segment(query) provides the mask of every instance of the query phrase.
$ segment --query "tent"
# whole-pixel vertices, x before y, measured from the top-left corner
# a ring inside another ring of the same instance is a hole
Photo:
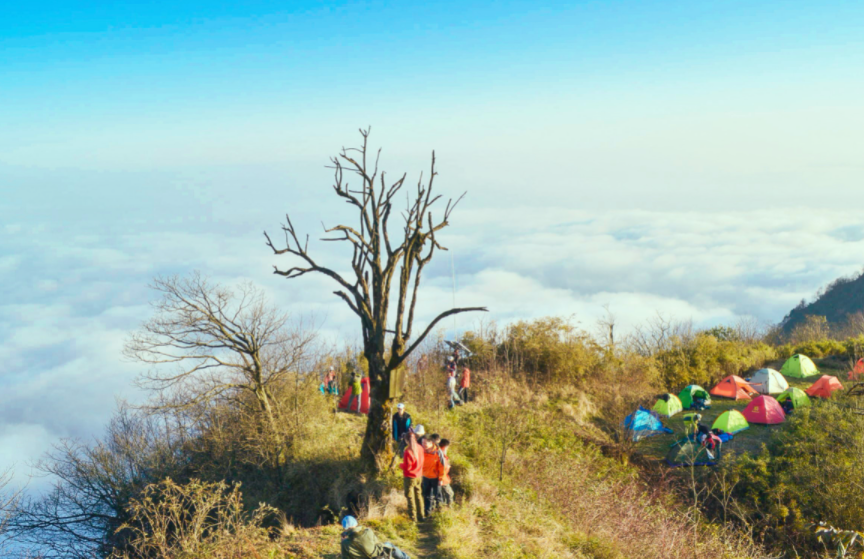
[[[793,408],[812,406],[810,400],[806,393],[798,388],[794,387],[791,387],[787,389],[776,398],[779,404],[789,399],[792,401]]]
[[[648,410],[641,406],[634,413],[627,416],[623,422],[625,429],[630,432],[634,441],[637,441],[648,437],[665,433],[672,433],[673,431],[663,426],[662,422],[658,419]]]
[[[843,387],[839,380],[835,377],[827,375],[823,375],[812,385],[805,391],[807,395],[813,397],[830,398],[833,391],[842,390]]]
[[[729,410],[722,413],[714,422],[711,429],[717,429],[725,433],[734,434],[749,428],[749,424],[743,415],[738,410]]]
[[[780,373],[788,377],[803,378],[820,374],[812,360],[808,356],[797,354],[788,359],[781,368]]]
[[[361,379],[362,394],[360,398],[361,402],[360,413],[369,414],[370,398],[370,386],[368,376]],[[352,393],[352,388],[349,386],[345,393],[339,402],[338,407],[339,410],[348,411],[348,405],[351,399]],[[356,411],[356,403],[353,403],[351,411]]]
[[[785,421],[785,415],[780,405],[772,396],[762,395],[753,399],[747,406],[742,413],[744,417],[749,423],[766,424],[778,424]]]
[[[763,368],[754,373],[749,383],[760,393],[765,394],[777,394],[781,393],[789,387],[788,383],[784,377],[776,370],[768,368]]]
[[[697,385],[688,385],[678,395],[684,409],[691,409],[694,399],[698,397],[704,398],[706,405],[710,404],[711,401],[709,393],[703,388]]]
[[[660,396],[652,409],[659,414],[668,417],[670,417],[682,411],[683,407],[679,398],[673,394],[665,394]]]
[[[708,466],[715,465],[720,457],[720,447],[714,453],[714,458],[709,457],[707,449],[703,446],[688,437],[674,443],[667,454],[666,459],[667,464],[673,467],[690,466]]]
[[[860,358],[857,362],[852,370],[848,374],[848,379],[856,381],[863,377],[864,377],[864,358]]]
[[[741,378],[735,375],[730,375],[718,383],[709,393],[713,396],[718,396],[737,400],[742,399],[749,400],[751,394],[757,394],[757,391],[751,387],[748,383]]]

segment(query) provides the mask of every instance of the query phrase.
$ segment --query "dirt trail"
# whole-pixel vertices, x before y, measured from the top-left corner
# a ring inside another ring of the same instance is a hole
[[[427,519],[419,524],[418,528],[420,533],[417,542],[417,555],[418,559],[443,559],[443,556],[439,553],[440,537],[435,533],[434,526],[432,519]]]

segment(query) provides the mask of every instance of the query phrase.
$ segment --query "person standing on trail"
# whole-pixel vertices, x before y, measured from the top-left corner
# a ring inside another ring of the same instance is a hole
[[[455,374],[457,365],[456,361],[454,356],[448,356],[446,364],[446,370],[448,375]]]
[[[459,396],[457,392],[457,383],[454,371],[449,374],[447,381],[447,390],[450,401],[449,404],[449,408],[452,409],[456,405],[462,405],[462,401]]]
[[[406,447],[403,454],[403,462],[399,465],[403,472],[403,486],[408,505],[408,515],[415,522],[425,520],[425,510],[422,487],[422,479],[425,456],[423,449],[417,441],[417,435],[425,432],[422,425],[418,425],[416,434],[411,428],[407,434]]]
[[[357,403],[356,412],[360,414],[362,399],[362,387],[361,376],[355,371],[352,375],[352,380],[351,384],[352,394],[347,407],[348,411],[351,411],[351,405],[356,398]]]
[[[395,559],[411,559],[407,554],[389,542],[382,544],[371,529],[359,526],[356,518],[352,516],[346,516],[340,521],[344,530],[341,535],[341,559],[377,559],[387,557]]]
[[[411,416],[406,412],[404,403],[399,403],[397,406],[397,411],[393,417],[393,440],[399,444],[398,451],[400,454],[404,449],[404,437],[411,426]]]
[[[427,518],[435,507],[438,495],[439,483],[443,468],[438,446],[429,438],[424,439],[424,457],[423,468],[422,489],[425,508],[424,512]]]
[[[339,393],[337,378],[335,368],[331,366],[325,380],[326,389],[328,393],[334,395],[338,395]]]
[[[439,444],[439,458],[442,463],[442,471],[439,480],[439,493],[438,497],[441,505],[448,506],[452,505],[454,501],[454,493],[451,486],[451,480],[449,476],[450,468],[450,461],[447,452],[451,442],[447,439],[442,439]]]
[[[469,398],[468,393],[470,386],[470,377],[471,373],[469,368],[467,366],[463,366],[460,382],[459,396],[463,403],[467,403]]]

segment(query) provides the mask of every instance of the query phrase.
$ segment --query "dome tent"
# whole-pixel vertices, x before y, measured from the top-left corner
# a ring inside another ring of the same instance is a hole
[[[795,354],[785,362],[780,371],[782,375],[795,378],[803,378],[820,374],[812,360],[807,356],[799,354]]]
[[[688,385],[678,395],[684,409],[691,409],[695,398],[704,398],[706,405],[710,405],[711,400],[708,391],[697,385]]]
[[[720,447],[715,451],[713,458],[708,454],[708,449],[697,442],[688,437],[674,443],[667,454],[666,459],[667,464],[673,467],[692,466],[711,466],[716,464],[720,457]]]
[[[626,430],[631,433],[632,440],[637,441],[648,437],[665,433],[672,433],[673,431],[663,426],[662,422],[658,419],[648,410],[641,406],[633,413],[627,416],[623,421],[623,425]]]
[[[785,421],[785,414],[777,401],[772,396],[763,395],[755,398],[749,403],[742,413],[744,417],[749,423],[764,424],[778,424]]]
[[[756,389],[759,393],[766,394],[777,394],[781,393],[789,387],[788,383],[784,377],[776,370],[768,368],[763,368],[755,372],[750,381],[751,386]]]
[[[791,399],[793,408],[806,407],[811,406],[810,400],[807,394],[799,388],[791,387],[787,389],[776,398],[779,404],[785,401]]]
[[[712,425],[712,429],[716,429],[729,434],[735,434],[749,428],[749,424],[744,416],[738,410],[729,410],[724,412],[716,419]]]
[[[748,383],[741,378],[735,375],[730,375],[718,383],[710,392],[711,396],[716,396],[728,398],[736,400],[741,399],[749,400],[751,394],[757,394],[757,391],[751,387]]]
[[[370,401],[370,385],[368,376],[361,379],[361,385],[362,391],[360,399],[360,413],[367,414],[369,413]],[[351,410],[348,410],[348,406],[351,400],[352,388],[350,385],[343,395],[338,405],[338,410],[349,411],[356,411],[356,403],[352,403]]]
[[[827,375],[823,375],[812,385],[805,391],[807,395],[813,397],[830,398],[834,391],[843,389],[843,387],[839,380],[835,377]]]
[[[658,399],[652,409],[659,414],[667,417],[671,417],[684,409],[679,398],[673,394],[662,394]]]

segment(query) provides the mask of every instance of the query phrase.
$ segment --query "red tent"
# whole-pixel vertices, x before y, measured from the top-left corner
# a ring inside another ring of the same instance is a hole
[[[741,378],[735,375],[730,375],[718,383],[710,392],[711,395],[716,396],[734,399],[742,399],[749,400],[751,394],[757,394],[757,391]]]
[[[835,377],[827,375],[823,375],[810,387],[805,391],[809,396],[813,397],[830,398],[833,391],[844,389],[839,380]]]
[[[369,412],[370,400],[370,386],[368,378],[365,377],[361,379],[362,392],[360,412],[366,414]],[[349,386],[339,403],[337,407],[341,410],[346,411],[351,398],[352,392],[352,388]],[[353,403],[351,411],[356,411],[356,403]]]
[[[771,396],[763,395],[753,399],[747,406],[742,413],[749,423],[766,424],[778,424],[785,421],[785,415],[779,403]]]
[[[858,360],[854,367],[848,374],[848,379],[851,380],[857,381],[859,378],[864,377],[864,358]]]

